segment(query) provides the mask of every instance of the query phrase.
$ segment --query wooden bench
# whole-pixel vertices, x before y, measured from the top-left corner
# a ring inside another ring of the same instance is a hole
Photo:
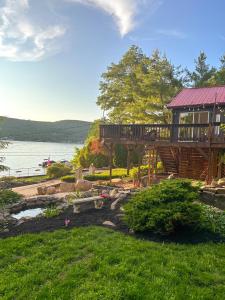
[[[104,198],[100,196],[93,196],[95,197],[81,198],[75,199],[72,201],[73,205],[73,212],[76,213],[80,213],[80,208],[81,204],[94,202],[94,204],[96,209],[101,209],[104,202]]]

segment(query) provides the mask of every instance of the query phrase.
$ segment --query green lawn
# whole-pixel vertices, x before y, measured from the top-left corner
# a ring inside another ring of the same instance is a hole
[[[115,300],[120,299],[128,300],[149,299],[159,300],[180,299],[217,299],[221,300],[225,298],[225,244],[215,244],[211,243],[194,245],[166,244],[139,240],[108,229],[96,227],[74,229],[70,231],[63,230],[47,233],[20,236],[0,240],[0,299],[39,299],[43,300],[48,299],[104,300],[111,299]]]

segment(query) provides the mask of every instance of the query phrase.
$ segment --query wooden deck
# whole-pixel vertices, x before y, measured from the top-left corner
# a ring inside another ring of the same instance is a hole
[[[159,146],[161,147],[166,146],[198,147],[203,148],[213,147],[216,148],[225,148],[225,136],[224,132],[220,128],[221,123],[215,123],[213,124],[170,124],[166,125],[162,124],[152,124],[138,125],[134,124],[126,125],[100,125],[100,139],[106,143],[110,143],[110,142],[122,144],[139,144]]]

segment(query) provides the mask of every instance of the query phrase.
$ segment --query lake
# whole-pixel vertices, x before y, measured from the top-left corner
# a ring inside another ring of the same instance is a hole
[[[70,161],[72,158],[76,147],[80,148],[83,145],[75,144],[54,143],[38,142],[16,141],[11,141],[7,148],[0,151],[0,156],[5,156],[4,165],[9,166],[10,170],[5,172],[1,172],[0,176],[10,175],[11,176],[27,176],[40,175],[45,174],[45,169],[39,166],[44,160],[49,158],[55,161],[66,160]]]

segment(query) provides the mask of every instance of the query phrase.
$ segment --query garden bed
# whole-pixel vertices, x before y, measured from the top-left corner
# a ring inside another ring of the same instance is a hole
[[[114,230],[119,231],[127,235],[131,235],[139,239],[143,239],[160,242],[196,243],[200,243],[209,241],[218,242],[225,242],[225,240],[221,240],[219,236],[206,232],[202,232],[194,234],[187,231],[178,232],[176,235],[168,236],[161,236],[151,233],[132,233],[122,219],[122,212],[119,205],[115,210],[111,210],[112,201],[108,200],[102,209],[96,209],[90,204],[85,204],[79,214],[74,214],[72,207],[69,207],[57,216],[51,218],[47,218],[43,216],[31,219],[17,226],[13,225],[9,225],[9,231],[0,233],[0,238],[10,237],[28,233],[50,232],[59,229],[65,229],[69,230],[78,227],[86,227],[94,225],[106,227],[103,223],[106,221],[112,222],[115,226],[107,226]],[[65,227],[65,222],[66,218],[70,220],[68,227]],[[120,204],[122,205],[128,202],[129,198],[121,201]]]

